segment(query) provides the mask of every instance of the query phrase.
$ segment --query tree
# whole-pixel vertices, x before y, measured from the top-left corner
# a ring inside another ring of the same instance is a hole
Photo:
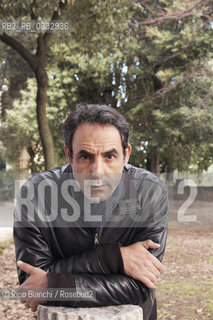
[[[130,121],[131,126],[133,147],[132,162],[140,166],[144,165],[150,170],[158,174],[163,170],[170,172],[175,169],[189,169],[190,161],[194,161],[196,153],[199,154],[198,143],[206,144],[207,149],[211,134],[212,123],[211,116],[207,126],[199,119],[198,115],[202,109],[202,118],[203,122],[211,113],[212,107],[210,103],[204,107],[196,102],[201,100],[206,102],[206,96],[212,97],[205,90],[212,78],[212,74],[207,66],[211,59],[213,31],[211,23],[211,16],[213,9],[212,3],[208,1],[189,0],[184,2],[163,0],[159,1],[138,1],[130,2],[126,0],[105,2],[100,1],[88,1],[85,8],[85,1],[76,2],[72,12],[73,16],[78,16],[77,23],[72,17],[72,45],[67,44],[59,48],[60,54],[64,56],[61,68],[74,73],[76,80],[74,84],[77,102],[81,99],[86,101],[107,103],[120,109]],[[202,134],[204,126],[208,139]],[[80,53],[69,55],[69,51]]]
[[[26,46],[23,45],[21,41],[3,32],[0,36],[0,40],[20,54],[24,60],[26,60],[35,75],[37,82],[37,89],[36,106],[38,126],[41,142],[43,149],[45,161],[45,168],[48,169],[54,167],[54,148],[52,136],[50,131],[46,114],[47,89],[48,87],[48,78],[46,70],[46,63],[48,44],[53,33],[49,32],[39,33],[36,42],[37,44],[34,55]],[[53,11],[50,21],[59,20],[61,12],[65,7],[69,1],[67,0],[51,1],[43,3],[40,1],[33,0],[30,4],[28,1],[16,1],[14,11],[14,1],[2,1],[1,5],[0,5],[4,18],[11,18],[11,14],[13,19],[31,17],[32,20],[37,20],[42,17],[44,17],[43,10]]]
[[[146,164],[148,169],[158,174],[163,169],[170,171],[176,168],[189,168],[190,159],[196,152],[197,144],[194,139],[205,144],[209,142],[202,134],[204,123],[199,122],[197,115],[202,106],[203,119],[207,118],[212,112],[212,105],[200,106],[197,101],[204,100],[208,94],[204,89],[211,78],[213,73],[204,67],[211,59],[213,31],[211,23],[211,16],[213,9],[212,3],[208,1],[198,1],[194,0],[182,2],[176,1],[171,4],[171,1],[144,1],[135,3],[130,9],[134,12],[131,19],[129,32],[123,44],[123,64],[126,68],[123,87],[124,91],[121,101],[122,110],[130,120],[134,138],[133,143],[133,156],[139,166]],[[212,119],[207,125],[206,131],[210,140],[212,124]],[[192,121],[188,121],[191,116]]]
[[[11,109],[13,104],[13,100],[21,98],[20,91],[26,88],[27,79],[33,77],[33,73],[28,66],[26,61],[17,53],[11,48],[7,46],[0,42],[0,88],[1,94],[0,119],[5,122],[5,115],[7,109]]]
[[[30,166],[31,172],[35,172],[40,170],[44,170],[44,160],[41,151],[41,146],[39,137],[38,126],[36,119],[36,103],[35,99],[36,95],[36,84],[34,79],[29,79],[27,83],[27,89],[20,92],[21,96],[13,101],[13,108],[6,110],[4,126],[0,127],[0,131],[1,139],[5,147],[6,147],[3,152],[4,158],[7,159],[7,162],[15,164],[15,169],[19,172],[19,160],[20,154],[24,147],[26,148],[30,156]]]
[[[101,0],[76,1],[76,2],[64,12],[64,17],[72,21],[71,33],[61,35],[53,33],[53,42],[48,52],[48,72],[50,80],[49,85],[48,103],[52,110],[49,114],[55,144],[59,145],[61,141],[57,134],[61,129],[61,124],[69,110],[75,107],[77,103],[84,101],[92,103],[107,103],[120,110],[129,120],[132,133],[132,140],[133,150],[131,162],[139,166],[145,166],[152,171],[158,174],[162,171],[170,172],[175,169],[188,169],[191,163],[206,167],[211,161],[210,155],[207,161],[200,161],[202,151],[209,155],[209,143],[211,142],[212,115],[212,95],[206,90],[212,78],[212,73],[208,66],[211,60],[212,44],[212,30],[211,22],[212,4],[208,1],[188,0],[184,2],[163,0],[159,1],[143,1],[111,0],[106,2]],[[208,124],[204,124],[205,119],[209,119]],[[58,118],[54,119],[56,109]]]

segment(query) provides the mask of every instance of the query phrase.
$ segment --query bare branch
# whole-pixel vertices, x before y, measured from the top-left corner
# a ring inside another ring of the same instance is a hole
[[[168,13],[164,12],[155,18],[151,19],[149,19],[136,23],[137,24],[133,23],[130,25],[151,25],[155,24],[158,25],[166,21],[167,20],[178,20],[184,18],[201,13],[204,11],[205,5],[207,5],[208,9],[212,9],[209,11],[213,10],[213,6],[208,5],[209,1],[203,0],[204,1],[200,1],[186,9],[186,10],[173,11],[172,13]],[[211,18],[205,13],[202,14],[207,18]]]
[[[25,61],[27,61],[30,66],[34,72],[36,72],[37,66],[37,60],[35,56],[26,48],[18,41],[14,38],[4,33],[1,35],[0,33],[0,40],[12,48],[17,52],[23,57]]]
[[[206,23],[202,23],[204,24],[198,29],[198,31],[192,38],[188,43],[187,46],[180,51],[175,53],[170,56],[166,58],[162,61],[159,62],[160,66],[161,65],[167,62],[172,59],[177,57],[184,53],[190,46],[190,45],[196,38],[199,34],[199,32],[207,25],[207,21]]]
[[[31,4],[30,5],[30,11],[31,19],[34,20],[38,20],[38,18],[35,14],[34,9],[35,3],[36,5],[36,0],[33,0]]]
[[[62,10],[69,4],[70,4],[71,1],[70,0],[66,0],[63,2],[64,1],[59,0],[56,8],[54,12],[53,13],[52,17],[50,21],[59,20],[61,13]],[[47,44],[52,36],[52,32],[45,32],[44,36],[43,37],[43,38],[45,42],[45,44]],[[71,2],[74,3],[74,1]]]
[[[198,107],[198,108],[202,106],[204,109],[206,106],[206,104],[205,103],[208,98],[212,96],[212,92],[210,90],[210,92],[206,94],[202,100],[201,99],[200,103],[198,103],[196,107]],[[211,100],[212,102],[212,99]]]
[[[155,92],[152,96],[148,96],[141,102],[146,103],[161,98],[167,93],[176,88],[179,84],[184,83],[184,82],[189,80],[190,79],[200,75],[203,75],[204,71],[203,69],[194,69],[190,74],[186,73],[185,73],[181,79],[179,79],[172,83],[167,86],[164,87]],[[141,99],[142,98],[138,96],[135,96],[134,99],[135,100],[139,99],[140,101]],[[205,71],[205,74],[209,73]]]

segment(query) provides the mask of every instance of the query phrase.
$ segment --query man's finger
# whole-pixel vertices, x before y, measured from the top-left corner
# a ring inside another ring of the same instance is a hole
[[[35,267],[31,266],[31,265],[24,262],[20,260],[17,261],[17,266],[26,273],[30,275],[30,273],[31,275]]]
[[[144,276],[139,280],[144,283],[148,288],[153,289],[155,288],[155,284],[148,278],[145,276]]]
[[[155,267],[152,269],[152,273],[156,276],[155,277],[158,279],[160,275],[160,271],[156,268]]]
[[[27,303],[25,305],[27,309],[30,309],[31,307],[29,302],[25,302]]]
[[[37,308],[38,304],[39,303],[35,302],[31,304],[31,311],[35,312],[36,310],[37,312]]]
[[[151,240],[145,240],[147,241],[143,241],[142,244],[146,249],[150,249],[148,248],[152,249],[156,249],[160,247],[160,244],[156,243]]]
[[[155,257],[153,255],[153,264],[158,270],[159,271],[161,272],[162,268],[163,267],[161,262]]]
[[[20,302],[24,304],[25,302],[26,304],[26,300],[20,299]]]
[[[155,286],[157,283],[157,279],[153,273],[149,271],[146,271],[144,275],[148,280],[149,278],[149,282],[150,280]]]

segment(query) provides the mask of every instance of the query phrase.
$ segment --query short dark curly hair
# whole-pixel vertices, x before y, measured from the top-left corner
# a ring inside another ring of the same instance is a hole
[[[90,104],[82,104],[72,112],[65,121],[63,125],[63,130],[64,142],[68,149],[71,160],[72,158],[72,142],[73,136],[78,126],[83,123],[92,124],[102,124],[100,125],[110,124],[116,127],[119,131],[121,138],[122,142],[122,146],[124,155],[125,155],[125,150],[128,146],[129,142],[129,127],[127,122],[125,118],[115,109],[111,107],[106,105]]]

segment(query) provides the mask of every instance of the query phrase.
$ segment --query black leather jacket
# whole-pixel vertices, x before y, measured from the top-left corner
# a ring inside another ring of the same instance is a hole
[[[31,178],[21,189],[17,198],[17,203],[15,211],[14,234],[16,253],[16,259],[23,261],[48,271],[49,279],[49,287],[74,287],[78,290],[93,290],[95,294],[93,298],[87,301],[83,300],[69,301],[57,304],[75,307],[91,307],[108,305],[135,304],[143,308],[144,320],[155,319],[156,302],[155,297],[155,291],[148,288],[141,282],[124,275],[121,255],[119,246],[127,246],[135,242],[149,239],[161,244],[160,249],[150,250],[161,262],[164,253],[166,241],[168,212],[167,190],[164,184],[153,174],[145,170],[129,165],[125,165],[122,186],[122,193],[114,210],[104,220],[97,230],[95,223],[84,222],[85,209],[81,203],[79,219],[72,219],[74,211],[74,203],[70,200],[70,205],[67,197],[62,197],[60,189],[71,169],[69,164],[40,174]],[[42,181],[46,181],[48,185],[54,186],[52,194],[48,194],[48,188],[41,188],[45,199],[43,204],[39,203],[38,186]],[[23,283],[28,276],[18,268],[19,283]],[[73,195],[75,187],[72,185],[69,189],[69,193]],[[50,197],[52,200],[50,207]]]

